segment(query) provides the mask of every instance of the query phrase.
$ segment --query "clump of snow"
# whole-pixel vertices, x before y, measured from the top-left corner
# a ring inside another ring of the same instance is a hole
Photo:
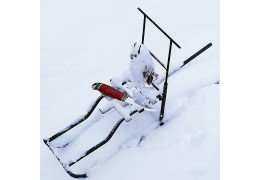
[[[131,50],[130,57],[131,61],[130,62],[130,70],[132,75],[135,79],[135,81],[137,81],[141,83],[145,83],[147,79],[147,78],[144,77],[143,73],[145,69],[149,70],[150,71],[154,71],[154,63],[149,51],[145,45],[141,44],[135,43]]]
[[[125,109],[117,103],[115,103],[114,106],[118,113],[128,122],[133,119],[131,118],[130,114],[130,111],[129,111]]]
[[[110,84],[113,86],[111,87],[118,88],[122,88],[122,85],[123,79],[117,76],[118,77],[114,77],[110,80]]]
[[[110,101],[106,101],[108,102],[98,109],[102,112],[100,113],[106,112],[113,108],[114,108],[114,102]]]

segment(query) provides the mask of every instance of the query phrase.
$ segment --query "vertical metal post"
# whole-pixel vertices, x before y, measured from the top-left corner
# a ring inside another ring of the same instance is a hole
[[[146,16],[144,14],[143,26],[142,39],[142,44],[144,44],[145,28],[146,24]]]
[[[164,112],[165,108],[166,98],[168,83],[168,76],[170,64],[171,52],[172,46],[172,42],[170,39],[170,43],[169,50],[168,59],[166,73],[166,78],[164,84],[163,95],[162,104],[161,102],[160,118],[160,125],[163,125],[164,123],[163,124],[162,120],[164,117]]]

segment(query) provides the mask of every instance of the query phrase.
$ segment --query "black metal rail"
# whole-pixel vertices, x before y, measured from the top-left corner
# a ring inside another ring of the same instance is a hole
[[[89,117],[97,106],[98,104],[103,98],[102,96],[99,96],[96,101],[92,104],[92,107],[88,113],[80,120],[74,123],[63,130],[56,134],[50,138],[46,139],[44,139],[44,143],[48,146],[51,151],[69,175],[74,178],[86,178],[87,176],[87,174],[76,174],[71,172],[71,170],[66,166],[70,166],[69,167],[73,165],[96,150],[101,147],[105,144],[112,138],[116,131],[122,123],[124,120],[123,118],[118,121],[105,139],[94,146],[88,150],[77,159],[73,161],[72,161],[67,165],[62,163],[62,162],[59,157],[55,154],[53,149],[50,145],[49,143],[53,140],[60,136],[66,132],[79,124],[79,122],[84,122],[82,121],[83,119],[85,120]],[[212,46],[212,44],[210,43],[204,47],[190,57],[184,61],[182,66],[178,69],[172,72],[168,75],[168,77],[175,73],[176,72],[206,50]],[[130,117],[131,116],[138,112],[141,113],[145,110],[143,109],[139,110],[135,110],[130,113]]]
[[[83,154],[76,160],[69,163],[68,165],[71,166],[78,162],[79,161],[93,152],[108,142],[112,137],[118,128],[125,119],[123,118],[121,119],[115,124],[113,128],[105,139],[99,143],[88,150]],[[131,116],[138,112],[141,113],[145,110],[143,109],[139,110],[141,111],[135,110],[130,113],[130,117]]]
[[[165,70],[167,70],[165,66],[151,51],[149,51],[151,55]]]
[[[100,95],[95,102],[91,105],[91,109],[84,117],[70,125],[65,128],[49,138],[50,139],[45,139],[48,140],[50,142],[54,140],[60,136],[73,128],[87,119],[92,113],[96,107],[99,103],[104,97],[103,95]]]
[[[123,118],[122,118],[115,124],[113,128],[105,139],[100,142],[91,148],[89,149],[84,153],[77,159],[67,164],[64,164],[60,159],[55,153],[53,149],[50,145],[50,137],[49,139],[45,139],[44,142],[49,148],[55,156],[65,170],[71,177],[76,178],[84,178],[88,177],[87,174],[76,174],[71,172],[71,171],[67,166],[71,167],[72,166],[76,163],[80,161],[82,159],[98,149],[104,145],[112,138],[116,131],[125,119]],[[138,112],[141,113],[145,110],[143,109],[139,110],[135,110],[130,113],[130,117],[131,116]]]
[[[166,101],[167,90],[168,86],[168,76],[169,72],[170,60],[171,56],[172,42],[170,41],[169,51],[168,56],[168,60],[166,74],[165,83],[164,81],[163,96],[161,106],[160,114],[160,118],[159,118],[161,122],[160,121],[160,125],[163,125],[164,123],[162,121],[164,117],[164,113]]]
[[[86,178],[87,176],[87,174],[78,174],[72,173],[70,169],[68,169],[66,165],[62,163],[62,161],[60,159],[55,153],[53,149],[50,145],[48,140],[44,140],[44,142],[48,147],[51,151],[62,166],[64,169],[71,177],[76,178]]]
[[[206,50],[212,46],[212,43],[210,43],[208,44],[197,52],[183,62],[183,65],[181,67],[185,66],[185,65],[195,58]]]
[[[169,38],[171,42],[172,42],[179,48],[181,48],[180,45],[175,42],[163,29],[162,31],[162,28],[157,24],[144,12],[138,7],[137,9],[144,15],[143,29],[142,40],[142,44],[144,44],[144,38],[145,30],[146,18],[150,20],[150,22],[152,22],[165,36]]]
[[[178,71],[184,66],[186,65],[195,58],[202,53],[212,46],[212,43],[210,43],[208,44],[198,51],[184,61],[183,62],[183,63],[179,68],[174,70],[170,72],[169,71],[168,77],[169,77]],[[164,76],[164,79],[163,79],[159,81],[158,80],[158,84],[160,84],[164,81],[165,81],[166,76],[165,78]]]
[[[172,43],[173,43],[179,48],[181,48],[179,44],[172,39],[160,26],[156,23],[143,11],[138,7],[137,9],[144,15],[143,25],[142,40],[142,44],[144,44],[145,33],[146,19],[146,18],[159,30],[170,40],[169,52],[168,54],[167,69],[165,66],[154,54],[150,52],[150,53],[153,57],[160,65],[166,69],[166,73],[165,77],[166,77],[163,90],[163,94],[161,106],[160,115],[159,120],[161,121],[160,125],[163,125],[162,119],[164,118],[164,112],[166,100],[168,84],[168,77],[170,62],[171,53],[172,47]]]

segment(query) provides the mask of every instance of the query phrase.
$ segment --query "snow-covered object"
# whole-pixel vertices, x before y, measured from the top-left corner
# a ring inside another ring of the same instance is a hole
[[[154,71],[154,64],[152,58],[148,49],[145,45],[135,43],[131,50],[130,57],[130,71],[135,80],[140,83],[145,84],[147,81],[147,77],[150,75],[155,74]]]
[[[128,109],[125,109],[116,102],[115,101],[114,106],[115,108],[120,115],[128,122],[132,119],[130,115],[129,116],[130,112],[130,111],[126,110]]]
[[[219,85],[209,83],[219,79],[219,0],[207,0],[195,1],[186,0],[178,1],[166,0],[162,1],[154,0],[148,1],[102,1],[102,7],[99,1],[42,1],[41,42],[41,139],[48,137],[87,112],[89,104],[98,97],[98,92],[92,90],[89,86],[96,81],[100,81],[108,83],[110,78],[121,74],[123,69],[128,69],[130,58],[124,59],[130,49],[127,43],[141,37],[142,23],[143,18],[141,14],[135,13],[137,6],[141,7],[151,17],[168,33],[182,45],[182,49],[172,53],[171,65],[172,69],[211,39],[214,47],[201,55],[192,63],[169,79],[169,84],[166,105],[165,118],[169,121],[163,126],[156,129],[158,125],[158,117],[149,112],[136,113],[128,124],[123,122],[111,140],[105,146],[70,168],[75,172],[82,173],[89,172],[89,177],[85,180],[156,180],[160,179],[165,180],[219,180]],[[64,161],[73,159],[106,137],[118,119],[123,118],[114,109],[103,115],[96,110],[91,118],[55,142],[50,143],[54,145],[63,144],[79,134],[82,134],[64,149]],[[67,175],[44,143],[40,143],[41,149],[41,174],[41,180],[76,180]],[[148,26],[146,30],[147,45],[149,49],[154,51],[159,58],[167,55],[168,41],[164,44],[163,38],[159,31],[156,35]],[[98,108],[107,103],[106,99],[102,101]],[[139,143],[141,136],[146,137]],[[151,25],[147,18],[146,24]],[[125,108],[134,108],[132,105]],[[185,11],[185,15],[179,16]]]
[[[107,96],[113,99],[113,100],[115,99],[122,102],[126,102],[133,105],[138,107],[143,108],[148,111],[156,111],[156,110],[140,106],[140,105],[135,102],[135,100],[128,96],[124,93],[110,86],[103,83],[94,83],[92,86],[93,89],[98,91],[107,97]],[[129,119],[128,117],[125,119]],[[119,110],[119,112],[121,108],[122,109],[121,107]],[[123,114],[125,114],[124,112]]]

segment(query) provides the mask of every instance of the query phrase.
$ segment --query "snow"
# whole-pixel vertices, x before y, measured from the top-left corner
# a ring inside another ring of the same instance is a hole
[[[128,111],[119,104],[117,103],[115,103],[114,106],[117,111],[127,122],[131,120],[132,119],[130,115],[130,113],[132,112]]]
[[[105,164],[95,173],[95,179],[101,179],[105,176],[108,179],[123,179],[127,180],[134,179],[182,179],[186,180],[195,179],[219,179],[219,141],[218,130],[219,132],[218,116],[212,116],[218,108],[219,104],[215,101],[215,104],[212,95],[214,94],[218,94],[218,87],[215,85],[198,90],[190,100],[189,105],[184,108],[181,114],[175,116],[173,120],[169,121],[167,125],[149,134],[138,147],[130,144],[128,147],[120,151],[120,153]],[[194,117],[195,114],[202,109],[208,113],[206,115],[202,113],[198,116]],[[206,100],[201,104],[201,99]],[[198,107],[198,100],[201,106]],[[124,165],[117,166],[122,163]]]
[[[133,47],[132,48],[130,56],[130,68],[129,66],[132,75],[134,78],[134,80],[140,83],[144,84],[146,81],[146,80],[143,75],[143,71],[147,69],[147,70],[154,71],[154,63],[152,58],[147,47],[144,45],[140,45],[142,44],[135,43]]]
[[[157,129],[159,112],[146,112],[135,114],[130,122],[123,122],[111,140],[101,148],[71,167],[73,172],[83,173],[88,171],[90,180],[112,180],[145,179],[154,180],[161,179],[196,180],[219,179],[219,85],[214,83],[219,80],[219,2],[215,0],[210,1],[202,0],[197,1],[181,0],[152,0],[148,2],[111,0],[107,1],[96,1],[46,0],[41,2],[41,147],[41,180],[54,180],[58,179],[69,180],[73,179],[65,171],[42,140],[51,136],[68,125],[86,114],[90,104],[101,94],[91,89],[91,85],[96,82],[110,83],[112,77],[115,85],[129,77],[128,67],[130,62],[129,51],[134,42],[140,42],[141,38],[143,15],[135,8],[139,7],[145,12],[169,34],[182,48],[172,47],[171,69],[177,68],[183,61],[210,42],[214,45],[170,78],[165,113],[165,125]],[[117,121],[123,117],[113,109],[104,115],[99,112],[98,108],[109,109],[112,105],[104,99],[89,119],[50,144],[57,147],[69,142],[67,148],[54,150],[60,155],[64,162],[69,162],[106,137]],[[169,42],[151,23],[147,22],[145,44],[160,60],[166,64]],[[166,71],[155,62],[155,69],[160,78]],[[126,110],[131,111],[133,107],[127,106]]]

